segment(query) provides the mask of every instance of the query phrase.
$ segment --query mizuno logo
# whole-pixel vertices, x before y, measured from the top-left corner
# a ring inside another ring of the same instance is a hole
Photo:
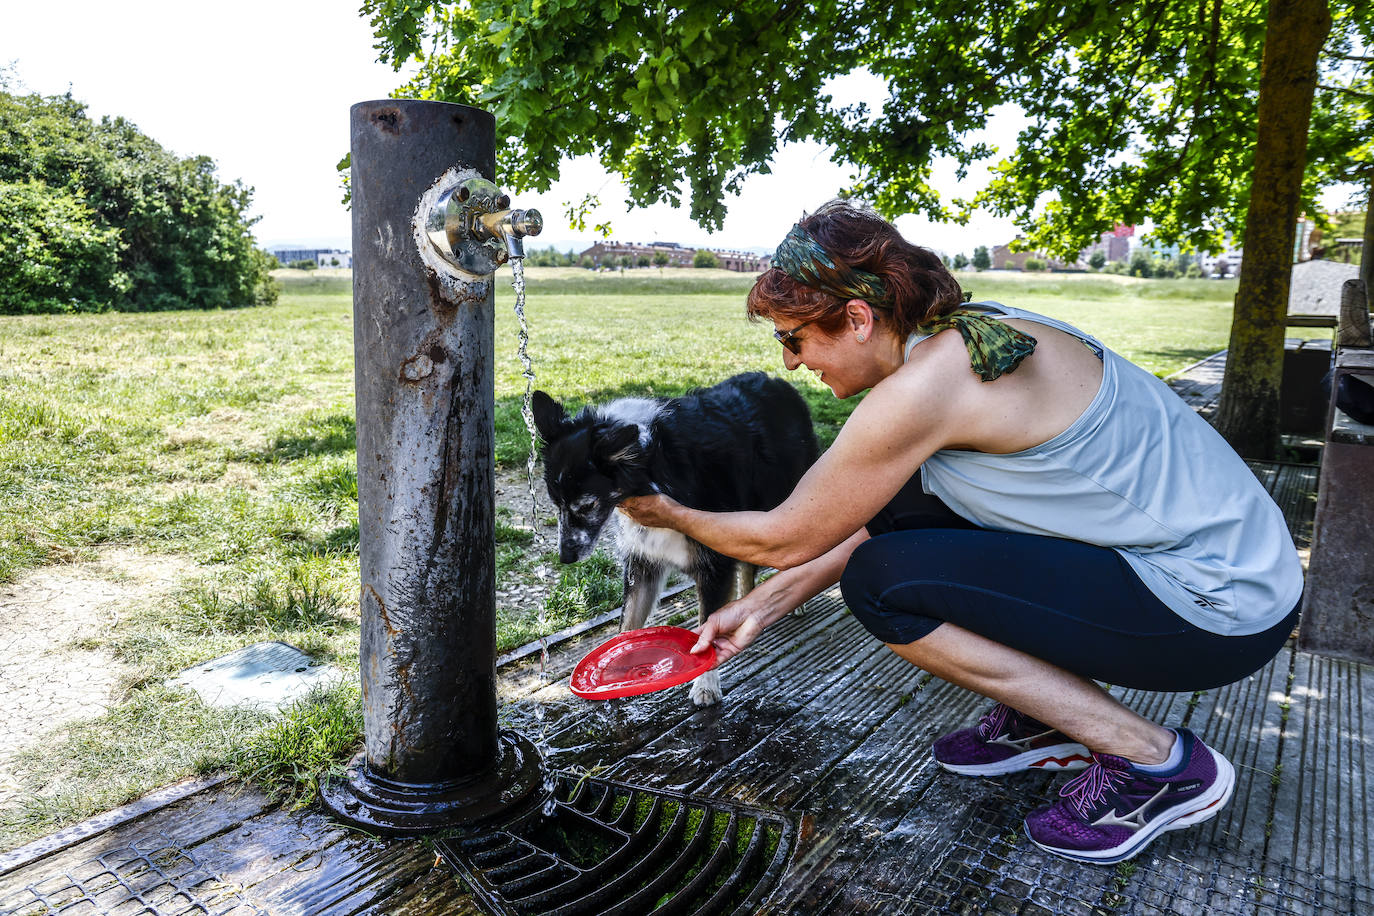
[[[1170,786],[1166,783],[1150,798],[1131,811],[1122,816],[1118,816],[1115,811],[1110,809],[1097,820],[1093,822],[1093,826],[1122,826],[1138,830],[1145,826],[1145,811],[1169,791]]]
[[[1038,740],[1052,734],[1055,730],[1051,729],[1038,734],[1018,739],[1010,737],[1009,732],[992,739],[987,743],[998,744],[1009,747],[1019,752],[1024,752],[1032,749],[1033,743]]]

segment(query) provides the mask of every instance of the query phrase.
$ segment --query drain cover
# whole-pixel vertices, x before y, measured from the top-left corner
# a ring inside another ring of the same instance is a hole
[[[452,835],[438,841],[439,852],[463,878],[485,909],[496,916],[635,916],[641,914],[698,916],[752,912],[767,898],[785,869],[795,841],[795,823],[776,813],[608,781],[559,774],[549,804],[514,823]]]
[[[235,886],[224,883],[191,853],[163,835],[110,851],[88,862],[72,866],[69,872],[44,879],[0,900],[0,916],[88,916],[267,916],[266,912],[242,900]]]

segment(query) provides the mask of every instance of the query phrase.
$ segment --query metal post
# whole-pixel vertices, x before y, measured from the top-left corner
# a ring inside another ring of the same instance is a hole
[[[323,787],[322,802],[337,817],[375,831],[410,833],[480,821],[532,800],[543,779],[539,754],[525,738],[498,730],[495,673],[494,408],[494,300],[491,277],[448,270],[427,251],[423,223],[442,182],[466,175],[494,178],[494,117],[481,109],[408,99],[357,103],[351,110],[351,171],[361,607],[361,667],[366,747],[346,776]]]

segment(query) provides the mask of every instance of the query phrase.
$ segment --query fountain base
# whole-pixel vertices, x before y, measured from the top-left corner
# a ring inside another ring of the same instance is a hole
[[[500,733],[498,760],[491,769],[471,779],[437,784],[416,784],[392,780],[372,772],[362,754],[353,761],[342,778],[333,778],[321,785],[321,801],[326,810],[341,821],[374,833],[393,835],[410,835],[484,823],[502,816],[514,816],[543,802],[544,771],[540,754],[529,740],[514,732]]]

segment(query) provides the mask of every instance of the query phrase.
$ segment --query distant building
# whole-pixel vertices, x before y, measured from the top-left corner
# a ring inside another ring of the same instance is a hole
[[[1130,258],[1132,243],[1135,233],[1135,227],[1119,224],[1112,230],[1102,233],[1098,241],[1081,252],[1079,260],[1084,263],[1088,263],[1092,255],[1101,250],[1107,263],[1116,262],[1127,262]]]
[[[279,263],[283,266],[302,261],[309,261],[314,262],[319,266],[336,266],[330,263],[331,259],[336,259],[340,261],[339,266],[351,266],[351,253],[337,249],[301,248],[271,248],[268,252],[276,257]]]
[[[621,267],[621,258],[629,257],[632,265],[638,265],[641,258],[647,257],[652,265],[657,255],[666,255],[668,266],[692,267],[697,249],[667,242],[639,243],[607,240],[597,242],[579,254],[582,258],[590,258],[596,267]],[[722,268],[740,272],[760,272],[767,269],[771,261],[770,256],[738,251],[707,249],[714,254]]]
[[[992,251],[992,268],[1000,270],[1024,270],[1026,262],[1031,259],[1037,259],[1046,265],[1046,269],[1058,271],[1082,269],[1082,263],[1067,264],[1058,259],[1052,258],[1042,252],[1034,251],[1012,251],[1012,244],[996,245]]]
[[[620,266],[620,259],[626,257],[631,259],[632,264],[637,264],[641,257],[648,257],[652,265],[655,256],[661,254],[667,257],[669,266],[691,267],[695,249],[687,248],[675,243],[656,242],[652,243],[619,242],[607,240],[597,242],[581,253],[580,257],[590,257],[595,267],[613,267]]]

